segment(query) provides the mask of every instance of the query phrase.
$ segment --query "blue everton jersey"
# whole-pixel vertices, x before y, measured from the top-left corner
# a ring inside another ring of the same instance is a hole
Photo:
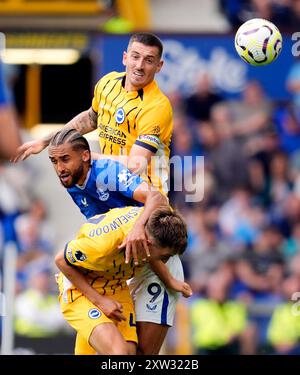
[[[4,104],[7,104],[8,100],[6,87],[4,75],[3,68],[1,61],[0,62],[0,106]]]
[[[85,182],[82,186],[76,185],[67,189],[68,192],[84,216],[88,219],[97,214],[101,214],[106,212],[113,208],[129,206],[142,206],[142,204],[132,199],[135,190],[143,181],[139,176],[130,172],[123,164],[111,159],[101,159],[99,160],[93,160]]]

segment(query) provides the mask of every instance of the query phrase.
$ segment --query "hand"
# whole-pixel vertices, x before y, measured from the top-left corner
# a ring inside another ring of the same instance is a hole
[[[99,294],[99,299],[94,300],[93,303],[96,306],[109,318],[112,319],[119,321],[126,320],[125,316],[123,314],[123,308],[122,304],[117,301],[101,295],[101,297]]]
[[[30,155],[35,154],[37,154],[44,150],[47,146],[43,140],[33,140],[35,141],[30,141],[25,143],[18,148],[14,157],[12,157],[11,161],[15,163],[19,161],[19,160],[23,160],[27,159]]]
[[[188,298],[192,296],[193,294],[192,290],[189,284],[185,282],[183,282],[182,285],[182,290],[180,292],[182,293],[183,297]]]
[[[132,230],[131,230],[118,248],[121,249],[126,247],[125,254],[125,263],[129,263],[131,256],[133,256],[135,265],[139,265],[139,257],[145,262],[150,256],[150,251],[148,245],[148,241],[146,236],[145,229],[144,225],[135,225]]]
[[[183,282],[173,278],[170,282],[170,286],[169,287],[174,290],[181,293],[185,298],[189,298],[193,293],[191,288],[189,284],[185,282]]]

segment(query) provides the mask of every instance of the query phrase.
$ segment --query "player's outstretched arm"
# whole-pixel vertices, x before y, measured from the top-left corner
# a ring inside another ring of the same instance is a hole
[[[119,321],[126,320],[125,316],[122,313],[123,309],[122,304],[118,302],[100,294],[93,288],[90,285],[85,278],[76,268],[69,265],[66,263],[63,250],[57,254],[55,258],[55,262],[57,266],[60,270],[75,287],[87,298],[96,306],[108,317],[115,320]]]
[[[82,112],[75,117],[65,125],[66,128],[75,129],[81,134],[85,134],[91,132],[97,128],[97,113],[95,113],[91,107],[87,110]],[[36,140],[27,142],[22,145],[17,149],[16,154],[12,158],[11,162],[16,162],[27,159],[30,155],[37,154],[44,150],[49,144],[51,139],[57,132],[52,132],[45,137]]]
[[[189,284],[183,281],[178,280],[173,277],[170,273],[166,265],[160,260],[156,260],[150,259],[149,263],[150,263],[151,268],[157,275],[160,279],[164,283],[166,287],[175,291],[182,293],[183,296],[187,298],[193,295],[192,290]]]

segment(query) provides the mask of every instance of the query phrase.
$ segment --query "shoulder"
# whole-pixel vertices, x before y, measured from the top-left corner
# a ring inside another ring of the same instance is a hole
[[[118,72],[114,71],[107,74],[100,78],[96,84],[95,88],[97,89],[98,88],[102,87],[102,88],[111,81],[120,80],[124,77],[125,73],[126,72]]]
[[[142,124],[148,126],[155,123],[157,126],[165,128],[167,126],[172,126],[173,119],[173,115],[172,108],[168,99],[163,95],[150,99],[145,101],[142,110],[138,114],[136,119],[140,127]],[[155,134],[157,133],[152,133]]]
[[[157,107],[159,106],[160,110],[163,110],[169,113],[172,113],[172,109],[171,104],[168,98],[160,89],[156,82],[157,81],[153,81],[148,89],[145,93],[145,107],[151,107],[157,111]]]
[[[149,98],[167,103],[169,106],[170,104],[170,102],[167,96],[161,90],[158,85],[156,81],[154,79],[145,90],[146,94],[146,99],[147,97]]]
[[[115,191],[117,184],[128,182],[129,177],[132,177],[130,172],[125,165],[116,160],[111,159],[107,158],[108,159],[101,159],[96,161],[95,168],[94,178],[97,186],[105,186],[108,190]]]
[[[107,158],[104,154],[103,157],[99,158],[100,159],[94,160],[92,162],[92,169],[94,169],[94,170],[106,168],[108,166],[111,159]]]
[[[108,173],[112,168],[120,167],[120,166],[124,167],[124,166],[119,160],[115,160],[118,158],[111,158],[104,155],[102,156],[104,157],[93,161],[93,169],[100,171],[99,170],[107,169]]]
[[[118,72],[114,71],[112,72],[111,72],[107,74],[101,78],[101,81],[105,81],[106,82],[112,80],[112,81],[115,80],[120,80],[124,77],[125,73],[126,72]]]
[[[142,116],[146,113],[151,113],[156,114],[154,115],[158,117],[165,116],[171,117],[172,115],[172,108],[168,100],[166,100],[163,98],[155,98],[154,100],[150,100],[144,103],[142,110],[139,114],[137,118],[141,117]]]

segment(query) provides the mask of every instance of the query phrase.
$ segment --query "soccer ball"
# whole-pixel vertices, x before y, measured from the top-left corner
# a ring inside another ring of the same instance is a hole
[[[235,47],[237,52],[241,58],[251,65],[256,66],[265,65],[269,64],[277,58],[281,51],[282,47],[282,37],[280,32],[274,24],[264,19],[257,18],[249,20],[240,26],[235,35]]]

